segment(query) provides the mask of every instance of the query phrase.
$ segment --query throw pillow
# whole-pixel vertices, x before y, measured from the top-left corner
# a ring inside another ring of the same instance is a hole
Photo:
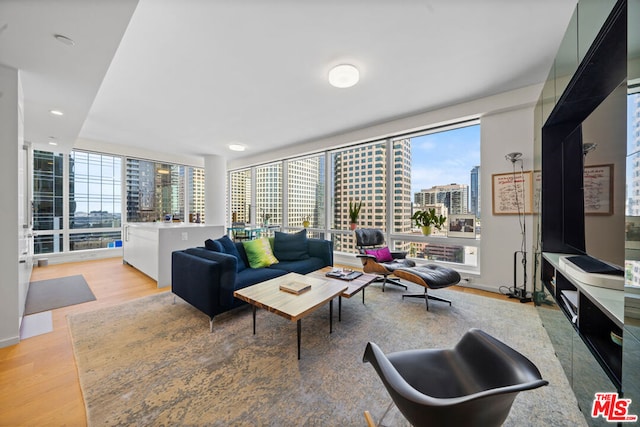
[[[244,241],[243,244],[251,268],[257,268],[266,267],[279,262],[278,260],[273,254],[268,239],[263,237],[263,238],[248,241]]]
[[[224,253],[224,249],[219,241],[216,241],[211,239],[207,239],[206,241],[205,239],[205,248],[212,251]]]
[[[225,235],[220,238],[215,240],[223,247],[223,252],[229,255],[235,256],[238,260],[237,267],[237,272],[243,271],[247,267],[243,259],[238,251],[234,242],[226,235]]]
[[[388,247],[381,247],[383,248],[373,249],[369,249],[365,250],[365,254],[374,256],[378,262],[386,262],[393,261],[393,258],[390,251]]]
[[[295,233],[275,232],[273,251],[276,258],[280,261],[295,261],[309,258],[308,247],[308,242],[306,232],[308,231],[305,229]]]

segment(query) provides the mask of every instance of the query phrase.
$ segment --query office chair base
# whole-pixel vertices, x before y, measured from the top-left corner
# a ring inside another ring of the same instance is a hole
[[[426,291],[425,293],[419,294],[406,294],[402,296],[403,300],[405,297],[412,298],[421,298],[425,299],[426,306],[427,312],[429,309],[429,305],[428,301],[429,299],[437,301],[444,302],[448,303],[450,307],[452,305],[451,301],[443,298],[431,295],[429,295]]]

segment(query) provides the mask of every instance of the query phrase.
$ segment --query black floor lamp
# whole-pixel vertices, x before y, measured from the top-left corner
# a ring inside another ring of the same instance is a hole
[[[527,287],[527,262],[526,239],[526,223],[524,215],[524,205],[525,201],[524,192],[524,174],[522,157],[522,153],[518,152],[513,152],[506,155],[505,159],[511,162],[513,167],[513,181],[515,197],[521,234],[521,247],[519,251],[514,252],[513,269],[514,275],[513,288],[509,294],[509,298],[517,298],[523,303],[529,302],[533,299],[527,295],[526,285]],[[517,283],[517,258],[518,254],[522,254],[523,278],[523,283],[522,288],[518,288]],[[520,162],[520,171],[522,186],[522,206],[521,206],[516,176],[516,163]]]

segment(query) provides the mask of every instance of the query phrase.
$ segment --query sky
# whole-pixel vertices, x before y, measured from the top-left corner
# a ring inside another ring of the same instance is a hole
[[[470,185],[470,172],[473,167],[480,165],[480,125],[476,125],[412,138],[411,137],[412,163],[412,175],[411,179],[412,195],[423,189],[428,189],[436,185],[444,185],[453,183]]]

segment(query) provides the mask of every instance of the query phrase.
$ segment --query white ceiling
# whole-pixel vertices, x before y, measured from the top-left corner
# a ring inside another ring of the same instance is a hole
[[[62,147],[71,148],[78,138],[184,155],[219,154],[231,159],[316,139],[542,82],[546,77],[573,10],[576,0],[243,0],[140,0],[134,13],[135,0],[0,0],[0,63],[21,70],[25,101],[25,138],[37,144],[46,144],[49,136],[55,136]],[[360,68],[361,83],[349,89],[335,89],[326,82],[330,66],[348,62]],[[58,32],[75,40],[75,46],[62,45],[51,36]],[[226,147],[230,142],[247,145],[245,153],[231,153]],[[62,118],[51,117],[48,111],[56,107],[66,112]]]

